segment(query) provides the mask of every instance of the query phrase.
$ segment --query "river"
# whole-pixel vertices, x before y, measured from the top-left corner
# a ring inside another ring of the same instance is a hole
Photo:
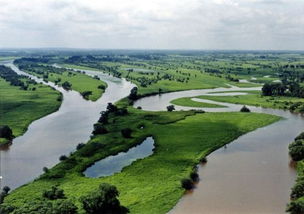
[[[59,110],[31,123],[25,134],[14,139],[12,145],[1,150],[0,153],[1,174],[3,178],[1,183],[2,187],[6,185],[13,189],[31,181],[42,173],[42,167],[51,167],[58,163],[60,155],[68,154],[76,149],[77,144],[88,141],[93,128],[93,124],[98,120],[100,112],[106,109],[107,103],[111,102],[113,103],[128,95],[134,85],[124,79],[119,79],[97,71],[89,71],[90,75],[96,75],[108,84],[108,86],[101,98],[94,102],[83,99],[81,95],[75,91],[66,91],[62,88],[57,86],[50,82],[44,84],[50,85],[63,94],[63,101]],[[9,61],[4,65],[11,67],[15,72],[29,76],[39,82],[43,81],[36,77],[21,71]]]
[[[290,189],[294,183],[296,173],[290,162],[288,155],[288,144],[293,141],[294,137],[304,129],[304,120],[299,114],[293,114],[288,111],[268,109],[257,107],[250,107],[251,111],[276,115],[286,118],[275,123],[246,134],[235,140],[225,147],[214,152],[209,155],[207,164],[199,166],[200,181],[192,192],[185,194],[169,214],[226,213],[283,213],[289,200]],[[73,151],[78,143],[87,141],[100,112],[105,109],[108,102],[114,102],[128,95],[134,85],[123,79],[118,79],[102,73],[93,71],[85,71],[90,75],[97,75],[108,84],[108,88],[100,99],[95,102],[85,100],[75,91],[65,91],[51,83],[47,83],[63,93],[63,103],[58,111],[34,122],[30,125],[28,131],[22,136],[16,138],[11,146],[5,150],[1,151],[1,157],[3,184],[15,188],[32,180],[40,174],[44,166],[50,167],[58,162],[58,157],[63,154],[68,154]],[[190,97],[200,95],[207,95],[211,92],[232,91],[225,96],[243,93],[233,91],[260,90],[260,88],[233,88],[223,88],[175,92],[146,97],[135,102],[134,107],[140,106],[145,110],[157,111],[166,109],[171,100],[182,97]],[[239,111],[242,105],[229,104],[204,100],[200,101],[224,105],[228,108],[209,108],[203,110],[216,112],[225,111]],[[18,73],[24,73],[9,62],[8,65]],[[194,108],[177,106],[176,110],[188,110]],[[223,95],[225,94],[211,94],[215,95]]]
[[[298,134],[304,130],[304,121],[302,116],[298,114],[294,114],[287,111],[263,108],[250,106],[252,112],[264,113],[277,115],[284,118],[277,122],[244,135],[235,140],[228,145],[212,153],[207,157],[208,161],[205,165],[198,165],[198,171],[200,179],[194,190],[184,195],[169,214],[197,214],[201,213],[216,214],[235,214],[239,213],[266,214],[274,214],[285,213],[286,205],[289,202],[290,190],[295,181],[296,173],[288,155],[288,145]],[[134,103],[135,107],[140,106],[145,110],[155,111],[166,110],[166,106],[170,105],[170,100],[176,99],[182,97],[190,97],[200,95],[207,95],[211,92],[230,91],[232,93],[219,93],[210,95],[217,96],[244,94],[239,92],[233,92],[236,88],[217,88],[219,89],[198,90],[175,92],[143,98]],[[228,108],[194,108],[201,109],[211,112],[222,112],[239,111],[242,105],[231,104],[201,99],[194,98],[192,100],[224,105]],[[258,90],[261,88],[238,88],[237,91],[254,90]],[[176,110],[185,110],[194,109],[188,107],[176,106]]]

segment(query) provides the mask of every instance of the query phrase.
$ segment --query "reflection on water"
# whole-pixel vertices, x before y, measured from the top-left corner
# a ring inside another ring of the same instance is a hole
[[[6,150],[1,150],[1,174],[3,177],[2,186],[6,185],[15,188],[32,180],[42,173],[42,167],[51,167],[57,163],[60,155],[68,154],[75,149],[76,145],[81,142],[87,142],[93,128],[93,124],[97,121],[100,112],[106,109],[107,103],[111,102],[113,103],[128,95],[133,85],[125,80],[111,77],[100,72],[90,71],[91,75],[97,75],[109,85],[100,99],[95,102],[84,100],[77,91],[66,91],[50,82],[47,83],[63,93],[63,103],[58,111],[40,119],[35,121],[28,127],[28,131],[22,136],[15,138],[12,145]],[[7,65],[20,74],[27,74],[21,71],[11,63],[5,65]],[[29,76],[35,79],[39,82],[43,82],[39,79],[30,75]]]
[[[141,144],[134,147],[130,149],[126,152],[122,152],[116,155],[112,156],[110,156],[97,162],[86,170],[84,173],[86,177],[96,177],[109,176],[117,172],[119,172],[126,166],[130,165],[130,164],[138,159],[141,159],[149,156],[153,154],[154,145],[154,141],[152,137],[147,137]]]
[[[170,214],[191,214],[206,213],[210,214],[261,213],[285,213],[286,205],[289,201],[290,189],[294,183],[296,177],[296,173],[290,162],[288,154],[288,145],[304,128],[304,120],[300,115],[294,114],[287,111],[267,109],[263,108],[250,106],[250,111],[277,115],[286,118],[270,125],[256,130],[240,137],[226,146],[216,151],[209,155],[207,164],[199,167],[199,175],[201,180],[197,185],[195,190],[184,196],[170,212]],[[226,89],[196,90],[171,93],[143,98],[136,102],[134,106],[140,106],[145,110],[165,110],[170,101],[182,97],[191,97],[201,95],[208,95],[209,92],[232,91],[237,89],[235,88]],[[194,108],[212,112],[225,111],[239,111],[242,105],[231,104],[212,101],[203,99],[193,98],[194,101],[198,101],[224,105],[229,108]],[[188,110],[193,108],[189,107],[175,106],[179,110]],[[260,90],[260,88],[240,88],[236,90]],[[236,95],[235,93],[222,93],[217,95],[226,96]]]

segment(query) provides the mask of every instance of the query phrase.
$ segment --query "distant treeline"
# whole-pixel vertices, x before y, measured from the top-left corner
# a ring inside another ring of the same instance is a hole
[[[10,68],[2,65],[0,65],[0,77],[4,79],[12,85],[15,86],[19,86],[21,89],[26,90],[27,90],[28,87],[24,81],[21,80],[28,77],[23,75],[19,75],[14,71]]]

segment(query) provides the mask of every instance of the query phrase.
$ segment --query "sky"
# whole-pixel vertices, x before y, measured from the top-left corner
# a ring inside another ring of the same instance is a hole
[[[113,49],[166,49],[235,50],[304,50],[304,0],[148,0],[19,0],[0,0],[0,48],[80,48]]]

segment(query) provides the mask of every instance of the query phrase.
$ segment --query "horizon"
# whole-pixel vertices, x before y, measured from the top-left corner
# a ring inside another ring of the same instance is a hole
[[[300,8],[304,8],[304,2],[300,0],[250,0],[246,1],[236,0],[183,0],[178,2],[171,0],[164,2],[160,0],[145,1],[135,0],[131,2],[127,2],[120,0],[108,0],[83,2],[79,0],[64,0],[59,2],[55,0],[40,1],[36,0],[28,0],[21,2],[17,0],[6,1],[0,0],[1,5],[0,12],[0,49],[9,48],[66,48],[89,49],[138,49],[175,50],[299,50],[304,50],[304,14]]]

